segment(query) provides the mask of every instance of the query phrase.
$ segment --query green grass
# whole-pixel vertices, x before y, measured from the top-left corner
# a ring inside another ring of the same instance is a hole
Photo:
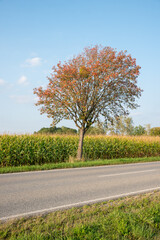
[[[42,239],[47,240],[54,239],[58,240],[62,239],[75,240],[83,239],[87,240],[98,239],[106,239],[110,240],[115,239],[138,240],[136,239],[143,240],[160,239],[160,191],[154,192],[132,197],[128,197],[96,204],[60,211],[54,212],[49,214],[36,217],[25,218],[0,223],[0,239],[20,240],[26,240],[33,239],[38,240]]]
[[[69,168],[85,167],[96,166],[108,165],[123,164],[136,163],[145,162],[160,161],[160,157],[146,157],[142,158],[129,158],[113,159],[99,160],[79,162],[69,163],[70,162],[62,163],[54,163],[39,165],[23,166],[13,167],[15,166],[9,167],[0,167],[0,174],[6,173],[21,172],[29,171],[48,170],[54,169]]]

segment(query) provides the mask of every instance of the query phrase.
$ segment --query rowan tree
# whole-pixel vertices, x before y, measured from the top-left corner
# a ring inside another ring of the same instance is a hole
[[[136,59],[131,57],[132,56],[125,51],[118,52],[114,49],[110,47],[95,46],[91,47],[85,48],[82,53],[63,63],[59,62],[53,69],[52,75],[48,77],[49,82],[46,90],[41,87],[34,89],[34,93],[40,98],[36,104],[37,105],[41,105],[41,114],[46,113],[49,117],[53,119],[53,123],[54,125],[63,119],[70,119],[74,121],[76,126],[79,128],[80,132],[79,144],[77,154],[77,159],[82,159],[82,153],[84,135],[93,123],[97,122],[102,115],[106,121],[104,122],[110,121],[119,116],[128,114],[128,109],[134,109],[138,106],[135,101],[137,97],[140,97],[142,91],[137,85],[137,78],[139,74],[140,66],[136,65]]]

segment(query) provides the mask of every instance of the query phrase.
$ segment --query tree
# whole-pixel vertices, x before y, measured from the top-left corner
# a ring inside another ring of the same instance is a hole
[[[147,135],[150,135],[151,125],[150,124],[146,124],[145,126],[145,130]]]
[[[153,136],[160,136],[160,127],[153,127],[155,128],[151,128],[150,131],[150,135]]]
[[[137,78],[139,74],[140,66],[136,65],[136,59],[133,58],[124,51],[118,52],[114,49],[110,47],[95,46],[86,48],[82,53],[63,63],[59,62],[56,66],[53,67],[53,72],[49,78],[48,76],[49,83],[46,90],[41,87],[34,89],[34,93],[39,97],[39,99],[36,105],[41,105],[41,114],[45,113],[53,119],[53,125],[56,124],[63,119],[70,119],[74,121],[76,126],[79,128],[80,132],[79,144],[77,154],[77,159],[82,159],[82,153],[84,135],[91,125],[99,120],[100,116],[104,117],[106,123],[113,120],[116,117],[127,114],[129,109],[134,109],[138,106],[135,102],[135,99],[141,95],[141,89],[137,87]]]
[[[93,125],[95,126],[91,126],[87,131],[87,135],[106,135],[106,129],[103,123],[104,122],[98,122]]]
[[[77,134],[77,130],[75,129],[64,127],[65,126],[59,127],[57,128],[55,125],[54,127],[46,128],[45,127],[41,128],[38,132],[34,132],[34,134]]]
[[[144,127],[140,125],[135,127],[134,126],[133,135],[137,135],[138,136],[146,134],[146,130],[145,127]]]
[[[108,126],[107,131],[110,133],[108,134],[115,135],[132,135],[134,127],[133,125],[133,121],[132,118],[124,116],[120,116],[113,120],[112,124],[108,124]]]

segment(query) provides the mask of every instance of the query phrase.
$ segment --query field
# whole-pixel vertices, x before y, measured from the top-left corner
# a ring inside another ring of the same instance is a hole
[[[141,240],[160,239],[160,192],[158,191],[133,197],[129,197],[81,207],[72,209],[54,212],[50,214],[35,217],[23,218],[0,223],[0,239],[33,239],[37,240],[44,239],[73,239],[77,240],[82,239],[130,239],[134,240],[141,239]],[[105,164],[115,164],[131,162],[149,161],[160,160],[160,137],[143,137],[91,136],[84,137],[84,153],[83,157],[85,161],[72,163],[70,161],[75,158],[78,145],[78,136],[60,136],[56,135],[52,136],[40,135],[0,135],[0,173],[16,171],[41,170],[46,169],[56,168],[89,166]]]
[[[49,163],[54,163],[67,162],[70,157],[75,157],[76,155],[78,144],[78,136],[60,136],[56,135],[52,136],[40,135],[4,135],[0,137],[0,166],[12,166],[31,165]],[[84,140],[83,156],[85,160],[106,159],[120,158],[133,157],[141,157],[160,156],[160,137],[121,137],[113,136],[115,137],[97,136],[87,136]]]
[[[0,135],[0,167],[26,166],[39,165],[53,163],[64,163],[70,161],[70,159],[75,158],[78,146],[78,136],[54,135],[53,136],[49,135]],[[84,138],[83,157],[84,160],[110,159],[129,158],[156,157],[160,156],[160,137],[130,137],[120,136],[122,137],[114,136],[87,136]]]
[[[154,192],[132,197],[128,197],[116,200],[114,200],[88,206],[66,210],[54,212],[50,214],[44,215],[37,217],[24,218],[17,220],[11,220],[5,223],[1,222],[0,225],[0,239],[11,239],[9,240],[18,239],[27,239],[37,240],[44,239],[54,239],[58,240],[67,239],[73,240],[88,239],[110,239],[143,240],[160,239],[160,192]]]

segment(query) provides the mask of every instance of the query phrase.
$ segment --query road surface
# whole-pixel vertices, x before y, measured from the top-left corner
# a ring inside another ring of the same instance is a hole
[[[133,195],[158,189],[160,190],[160,162],[153,162],[151,163],[144,163],[120,165],[106,166],[69,169],[54,170],[33,172],[5,174],[0,174],[0,220],[7,220],[12,218],[30,215],[34,215],[67,208],[103,201],[129,195]]]

